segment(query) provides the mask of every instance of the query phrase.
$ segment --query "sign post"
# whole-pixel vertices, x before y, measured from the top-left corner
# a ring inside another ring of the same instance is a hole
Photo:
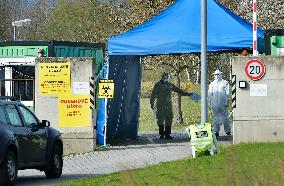
[[[114,85],[113,80],[108,80],[108,75],[109,63],[107,59],[107,62],[105,66],[104,73],[104,77],[105,79],[100,80],[99,85],[99,93],[98,98],[104,98],[104,103],[105,105],[104,110],[105,108],[104,112],[105,116],[104,114],[104,146],[106,146],[106,142],[107,124],[107,104],[108,98],[113,98],[114,89]]]

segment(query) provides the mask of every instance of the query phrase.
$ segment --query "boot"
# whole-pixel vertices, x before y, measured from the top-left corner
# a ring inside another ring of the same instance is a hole
[[[168,134],[166,134],[165,137],[165,139],[173,139],[175,137],[173,137]]]
[[[165,135],[160,135],[160,139],[165,139]]]
[[[171,132],[171,126],[165,126],[165,139],[172,139],[175,137],[170,136]]]

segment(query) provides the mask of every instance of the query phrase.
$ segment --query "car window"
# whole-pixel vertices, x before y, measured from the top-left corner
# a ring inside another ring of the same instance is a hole
[[[34,124],[32,123],[36,124],[38,123],[36,118],[35,118],[33,114],[31,114],[31,112],[27,109],[25,107],[19,106],[21,112],[24,118],[26,124],[29,125]]]
[[[18,112],[15,106],[16,105],[8,105],[7,104],[6,109],[10,123],[11,125],[16,126],[23,126]]]
[[[0,106],[0,124],[4,124],[7,123],[7,119],[5,115],[5,111],[3,106]]]

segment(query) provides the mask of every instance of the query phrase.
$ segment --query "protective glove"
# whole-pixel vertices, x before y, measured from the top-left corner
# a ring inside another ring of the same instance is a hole
[[[200,97],[197,93],[193,92],[192,93],[191,97],[193,101],[194,100],[197,104],[200,99]]]
[[[155,110],[153,109],[155,109],[155,104],[154,103],[150,103],[151,109]]]

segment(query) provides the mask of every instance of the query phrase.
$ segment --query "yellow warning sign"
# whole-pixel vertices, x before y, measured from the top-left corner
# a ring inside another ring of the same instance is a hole
[[[99,91],[98,98],[113,98],[114,90],[114,84],[113,80],[100,80],[99,85]]]
[[[43,96],[55,96],[65,94],[70,94],[70,62],[67,62],[63,63],[40,63],[39,71],[40,89],[40,95]]]
[[[59,108],[59,127],[63,128],[64,127],[89,127],[90,125],[90,99],[89,95],[73,95],[69,94],[71,95],[65,95],[59,96],[58,102]]]

